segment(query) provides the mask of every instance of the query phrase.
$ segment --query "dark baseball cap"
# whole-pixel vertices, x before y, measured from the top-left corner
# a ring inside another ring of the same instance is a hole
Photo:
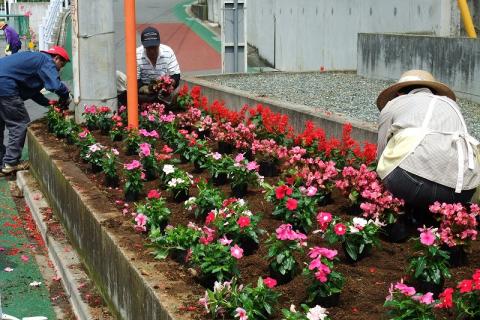
[[[143,46],[146,47],[158,46],[160,43],[160,38],[159,31],[156,29],[152,27],[147,27],[142,31],[141,36],[141,41]]]

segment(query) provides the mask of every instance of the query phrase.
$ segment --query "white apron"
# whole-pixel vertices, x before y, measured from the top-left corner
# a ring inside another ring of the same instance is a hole
[[[464,120],[458,108],[449,100],[444,97],[428,94],[432,99],[429,105],[421,127],[413,128],[407,128],[399,130],[388,142],[386,147],[379,160],[377,171],[380,178],[383,179],[391,172],[400,165],[402,161],[415,151],[417,147],[424,139],[426,135],[431,134],[453,135],[457,150],[458,159],[457,172],[457,180],[455,190],[456,193],[460,193],[462,190],[464,174],[464,145],[467,149],[468,163],[468,168],[472,170],[475,168],[475,157],[474,152],[479,144],[477,140],[468,134],[467,128]],[[463,130],[454,132],[449,132],[435,131],[428,128],[429,123],[436,103],[439,100],[445,101],[454,110],[461,122]],[[385,167],[385,161],[394,165]]]

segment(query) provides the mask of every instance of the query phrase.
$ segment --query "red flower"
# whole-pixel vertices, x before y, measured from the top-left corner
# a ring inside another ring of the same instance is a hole
[[[285,185],[280,185],[282,186],[277,187],[275,191],[277,200],[278,199],[282,199],[287,195],[291,195],[293,191],[292,189]]]
[[[153,189],[149,191],[147,197],[149,199],[157,199],[161,197],[161,194],[155,189]]]
[[[250,225],[250,221],[251,222],[249,217],[247,216],[242,216],[238,219],[237,223],[240,227],[241,228],[248,227]]]
[[[471,280],[463,280],[458,284],[457,288],[460,289],[460,293],[467,293],[472,291],[473,289],[473,281]]]
[[[263,282],[268,288],[273,288],[277,285],[277,281],[275,279],[268,277],[264,279]]]
[[[337,223],[334,227],[334,230],[336,234],[340,236],[345,234],[346,232],[346,227],[345,225],[341,223]]]
[[[297,209],[298,203],[298,201],[296,199],[290,198],[286,201],[286,206],[288,210],[292,211],[296,209]]]
[[[453,307],[453,300],[452,298],[454,290],[453,288],[447,288],[439,295],[440,303],[435,306],[437,308],[449,308]]]
[[[207,215],[205,223],[207,225],[211,223],[211,222],[215,220],[215,215],[213,211],[212,211]]]

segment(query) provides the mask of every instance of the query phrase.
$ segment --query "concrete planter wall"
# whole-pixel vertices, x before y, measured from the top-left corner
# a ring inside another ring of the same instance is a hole
[[[111,212],[101,211],[99,204],[109,203],[107,199],[91,182],[73,162],[61,160],[63,151],[46,147],[43,143],[44,133],[36,133],[37,124],[33,124],[28,132],[28,146],[32,172],[53,209],[60,219],[89,272],[116,315],[120,319],[142,319],[187,320],[188,316],[175,314],[176,310],[182,305],[181,298],[191,295],[191,291],[182,290],[185,286],[179,286],[180,280],[173,282],[166,277],[162,270],[176,268],[172,262],[157,262],[153,265],[135,258],[136,254],[124,244],[129,241],[141,244],[141,236],[131,233],[126,239],[115,229],[108,228],[109,222],[115,222],[120,213],[112,208]]]
[[[341,137],[343,126],[345,122],[349,122],[353,125],[352,133],[352,137],[360,142],[367,141],[373,143],[377,143],[377,130],[376,125],[350,118],[340,114],[333,114],[320,106],[316,107],[311,107],[268,98],[260,97],[251,94],[247,92],[219,85],[208,81],[208,76],[200,78],[184,77],[181,79],[190,87],[197,86],[201,87],[202,94],[206,96],[210,102],[217,100],[224,101],[227,107],[235,110],[239,110],[246,104],[253,106],[260,104],[270,107],[271,111],[283,113],[289,116],[290,122],[296,132],[303,132],[305,123],[309,120],[312,121],[317,125],[325,130],[327,136]],[[230,77],[236,75],[225,75]]]

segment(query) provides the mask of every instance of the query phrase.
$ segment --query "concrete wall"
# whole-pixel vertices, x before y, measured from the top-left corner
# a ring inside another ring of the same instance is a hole
[[[30,14],[29,21],[30,26],[38,35],[39,27],[42,21],[42,19],[45,15],[49,4],[48,0],[47,2],[19,2],[11,4],[11,14],[17,15],[21,15]]]
[[[397,80],[402,72],[411,69],[424,69],[431,72],[438,80],[447,84],[460,96],[476,102],[480,103],[480,40],[476,39],[420,36],[410,35],[378,34],[359,34],[358,43],[358,74],[369,78]]]
[[[247,5],[248,35],[249,43],[258,48],[260,55],[277,68],[284,71],[317,70],[321,68],[343,70],[356,68],[357,32],[371,33],[382,32],[418,33],[445,36],[453,35],[459,32],[459,15],[455,0],[325,0],[321,1],[303,0],[248,0]]]
[[[221,24],[221,9],[223,1],[221,0],[207,0],[208,12],[208,19],[209,21]]]

